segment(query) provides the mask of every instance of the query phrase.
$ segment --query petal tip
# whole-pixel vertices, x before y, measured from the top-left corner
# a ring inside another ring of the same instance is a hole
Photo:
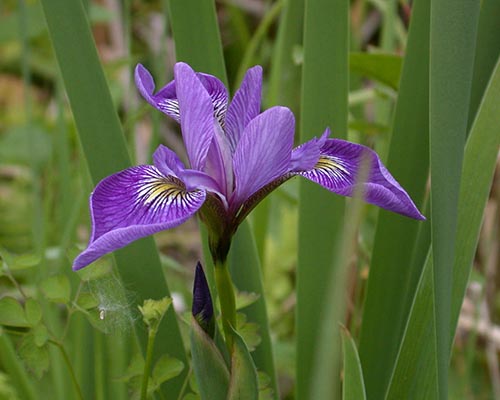
[[[155,84],[152,76],[148,70],[141,64],[137,64],[134,73],[134,78],[136,86],[141,94],[146,100],[150,101],[152,93],[154,92]]]

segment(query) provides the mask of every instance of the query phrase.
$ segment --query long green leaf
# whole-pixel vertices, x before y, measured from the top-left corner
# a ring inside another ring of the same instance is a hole
[[[490,77],[500,53],[500,22],[500,0],[482,0],[481,7],[476,45],[476,51],[474,61],[474,71],[471,92],[471,96],[469,114],[469,127],[473,122],[485,89],[489,81]]]
[[[489,193],[495,167],[497,154],[500,143],[500,115],[497,110],[500,99],[500,62],[498,62],[479,109],[478,114],[468,139],[465,151],[458,210],[457,251],[454,258],[451,315],[451,324],[447,332],[450,345],[448,355],[451,350],[451,341],[454,335],[477,244],[484,209]],[[430,251],[413,305],[388,391],[387,399],[430,399],[439,398],[435,388],[437,384],[436,375],[430,367],[435,360],[435,342],[433,324],[433,311],[432,300],[433,292],[432,255]]]
[[[237,288],[241,291],[257,293],[259,297],[257,301],[245,308],[244,312],[247,316],[249,322],[256,322],[259,326],[259,333],[261,337],[261,342],[251,354],[257,367],[268,375],[270,379],[275,398],[279,397],[276,374],[274,367],[274,357],[270,334],[269,326],[261,274],[261,265],[257,253],[257,249],[255,243],[249,224],[246,223],[240,226],[233,242],[229,257],[230,268],[232,277]]]
[[[430,56],[430,140],[432,236],[434,283],[434,307],[436,338],[436,351],[439,399],[447,399],[448,395],[447,387],[449,359],[449,335],[452,287],[452,274],[455,249],[455,237],[458,213],[458,200],[467,125],[474,55],[474,49],[480,3],[467,0],[443,0],[431,2]]]
[[[168,0],[170,20],[175,42],[176,60],[188,62],[194,70],[199,71],[217,76],[227,85],[228,81],[224,62],[220,37],[215,10],[215,3],[211,0]]]
[[[341,332],[344,358],[343,389],[343,400],[366,400],[365,386],[361,364],[356,346],[356,345],[350,334],[345,327],[342,327]]]
[[[394,364],[411,304],[421,272],[423,263],[411,263],[419,226],[419,222],[380,209],[374,244],[364,308],[359,349],[364,370],[367,396],[374,399],[382,398],[386,390]],[[429,24],[430,0],[417,0],[414,4],[393,126],[393,130],[386,165],[391,172],[410,195],[418,206],[422,208],[429,166],[428,144],[429,70],[428,58],[429,46]],[[424,246],[425,252],[429,245],[426,241]]]
[[[256,369],[254,363],[246,345],[241,337],[233,329],[234,345],[231,357],[231,373],[230,382],[227,400],[257,400],[259,396],[258,383]]]
[[[105,78],[101,67],[83,6],[80,1],[50,0],[43,0],[42,3],[50,35],[85,155],[94,185],[104,177],[130,165],[130,160],[116,111],[113,106]],[[157,299],[169,294],[161,268],[157,251],[151,237],[136,242],[126,248],[115,252],[119,272],[125,287],[136,294],[139,303],[148,298]],[[185,361],[186,356],[173,309],[171,308],[164,319],[158,333],[156,354],[160,355],[166,353]],[[167,383],[165,391],[171,395],[178,393],[187,372]],[[141,340],[141,344],[145,345],[145,329],[135,330]]]
[[[301,143],[321,134],[327,126],[331,127],[335,137],[345,138],[347,133],[348,95],[348,40],[349,28],[348,1],[307,0],[305,6],[303,79],[302,84]],[[297,291],[296,322],[297,342],[296,365],[296,398],[307,399],[311,388],[314,353],[310,351],[315,347],[320,324],[319,316],[326,299],[325,292],[332,265],[332,248],[343,225],[344,201],[310,182],[301,181],[299,192],[299,249],[297,272]]]
[[[298,117],[301,71],[300,66],[293,60],[293,51],[302,44],[304,0],[289,0],[285,2],[280,18],[277,35],[273,49],[267,94],[263,99],[265,107],[277,105],[288,106]],[[265,260],[266,248],[266,240],[269,224],[269,215],[272,203],[277,196],[272,194],[259,204],[252,214],[254,235],[261,260]]]
[[[15,349],[10,339],[1,327],[0,329],[0,364],[2,365],[2,369],[6,371],[9,375],[10,379],[20,395],[25,399],[30,400],[34,400],[37,398],[35,390],[21,361],[16,353]]]
[[[221,354],[213,341],[202,329],[197,322],[193,319],[191,323],[191,331],[190,335],[192,360],[193,368],[202,400],[219,399],[225,399],[228,392],[230,378],[229,371]]]

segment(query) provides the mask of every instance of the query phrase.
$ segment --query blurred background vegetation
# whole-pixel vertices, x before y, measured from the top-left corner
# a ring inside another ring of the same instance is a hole
[[[10,269],[26,293],[34,292],[41,279],[65,272],[72,282],[70,267],[78,246],[84,246],[89,235],[88,196],[92,187],[50,42],[41,6],[37,0],[3,0],[0,4],[0,253],[3,261],[14,260]],[[139,61],[154,72],[158,87],[171,80],[175,56],[166,0],[84,0],[96,43],[116,108],[119,112],[133,163],[150,163],[152,151],[162,142],[180,154],[184,152],[178,128],[139,98],[132,79],[133,68]],[[351,37],[349,115],[349,139],[375,148],[384,159],[386,151],[411,13],[411,0],[351,0]],[[493,399],[500,395],[500,372],[498,358],[500,346],[499,236],[500,162],[497,169],[486,210],[472,275],[460,318],[454,347],[450,377],[450,399]],[[291,108],[299,119],[302,26],[284,26],[278,24],[285,0],[219,0],[216,4],[229,82],[233,91],[247,67],[258,63],[265,68],[264,105],[282,104]],[[294,382],[295,338],[294,318],[297,247],[297,180],[292,180],[271,196],[268,205],[271,210],[268,231],[256,238],[261,255],[265,289],[282,398],[293,399]],[[203,255],[196,221],[192,220],[180,227],[157,235],[156,241],[162,254],[162,264],[179,313],[189,308],[194,265]],[[356,252],[350,264],[346,294],[348,327],[354,338],[358,338],[377,213],[374,207],[365,206],[363,222],[357,236]],[[279,57],[274,51],[280,29],[288,29],[292,61],[284,77],[272,77]],[[10,376],[0,370],[0,399],[23,398],[12,388]],[[0,272],[0,296],[18,296],[18,290],[8,275]],[[55,330],[63,328],[69,313],[59,305],[53,312]],[[48,366],[32,366],[32,372],[39,377],[47,370]],[[113,281],[108,280],[95,290],[106,294]],[[42,386],[48,393],[51,381],[45,377]],[[367,53],[381,56],[367,59],[362,56]]]

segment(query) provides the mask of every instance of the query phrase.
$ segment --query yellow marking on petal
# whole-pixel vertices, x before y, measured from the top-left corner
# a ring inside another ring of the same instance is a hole
[[[343,166],[339,163],[335,161],[331,158],[326,156],[321,156],[315,166],[315,169],[324,169],[328,170],[332,169],[336,169],[341,171],[348,175],[350,175],[349,171]]]
[[[147,196],[144,200],[144,204],[152,203],[160,197],[167,195],[172,196],[182,195],[186,193],[185,189],[179,185],[163,180],[158,180],[144,185],[143,190],[147,192]]]

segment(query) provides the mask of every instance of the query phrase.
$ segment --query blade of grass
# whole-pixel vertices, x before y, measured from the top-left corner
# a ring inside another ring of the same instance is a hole
[[[344,358],[343,383],[343,400],[366,400],[366,395],[363,375],[362,368],[355,342],[346,328],[342,326],[341,330],[342,338],[342,343]]]
[[[433,253],[434,288],[434,307],[436,338],[436,358],[438,369],[438,387],[440,399],[448,399],[447,387],[450,343],[449,336],[452,287],[452,276],[458,211],[458,199],[468,115],[476,32],[480,3],[466,0],[444,0],[431,3],[430,44],[430,138],[432,243]]]
[[[62,0],[49,1],[43,0],[42,3],[49,31],[77,127],[80,139],[94,184],[106,176],[130,165],[130,160],[116,111],[113,106],[96,50],[82,3],[78,1],[70,2]],[[136,293],[139,305],[147,298],[157,299],[169,294],[163,275],[157,251],[152,238],[145,238],[115,253],[119,272],[125,288]],[[178,358],[185,362],[186,358],[174,311],[170,309],[159,330],[156,353],[160,355],[166,353]],[[187,370],[178,376],[165,384],[165,392],[174,396],[180,389]],[[135,331],[140,340],[141,346],[146,346],[145,332],[142,328]]]
[[[276,105],[283,105],[288,107],[298,116],[298,108],[300,93],[301,68],[293,61],[293,51],[302,43],[303,29],[303,20],[304,0],[287,0],[284,5],[279,22],[278,31],[273,50],[267,95],[264,96],[263,102],[266,108]],[[266,240],[269,223],[269,214],[272,203],[277,196],[272,194],[259,204],[252,214],[253,222],[252,226],[260,258],[264,264],[266,252]]]
[[[254,239],[248,223],[246,223],[239,228],[233,242],[229,258],[232,274],[236,287],[241,291],[253,292],[259,295],[259,299],[251,305],[245,308],[245,314],[247,314],[248,321],[259,324],[259,331],[261,338],[261,342],[252,353],[252,357],[257,367],[268,375],[271,380],[270,386],[274,392],[274,398],[279,398],[276,374],[274,367],[274,357],[269,328],[266,306],[262,284],[261,270],[260,263]]]
[[[227,78],[222,49],[214,2],[205,0],[169,0],[169,15],[175,42],[176,60],[188,62],[195,71],[202,71],[217,76],[227,85]]]
[[[12,383],[23,399],[29,400],[33,400],[37,399],[35,390],[25,370],[25,369],[17,355],[14,347],[10,339],[4,331],[0,327],[0,364],[2,365],[2,369],[7,372]]]
[[[255,58],[255,54],[259,45],[275,20],[280,14],[286,0],[277,0],[265,15],[251,39],[244,53],[243,58],[239,66],[236,77],[234,87],[238,87],[242,81],[245,74],[248,68],[251,67]]]
[[[421,273],[423,263],[412,265],[413,252],[420,225],[418,222],[380,209],[365,300],[359,347],[360,357],[363,364],[367,394],[368,398],[381,398],[386,390],[395,361],[407,318]],[[409,194],[420,209],[424,200],[429,164],[428,114],[429,110],[428,69],[430,0],[417,0],[414,4],[400,86],[387,162],[387,167]],[[426,240],[424,244],[424,253],[428,248],[429,244]]]
[[[500,143],[500,115],[497,110],[500,99],[500,61],[499,61],[488,86],[466,145],[460,191],[456,242],[458,247],[454,257],[451,315],[451,324],[447,332],[450,346],[447,350],[449,354],[466,288],[472,265],[478,240],[484,208],[488,197],[495,168],[497,154]],[[404,336],[387,394],[386,399],[419,398],[437,398],[438,394],[432,388],[437,385],[436,375],[429,367],[435,358],[435,342],[434,337],[432,303],[433,289],[432,256],[429,252]]]
[[[362,214],[362,190],[357,188],[346,209],[346,214],[341,234],[334,245],[333,260],[330,271],[324,278],[327,288],[322,306],[319,312],[319,323],[315,346],[312,349],[314,360],[308,399],[324,400],[337,398],[340,387],[339,379],[340,375],[340,361],[339,322],[344,321],[345,309],[345,291],[347,274],[357,243],[356,239]],[[358,179],[361,181],[365,180],[368,172],[366,161],[361,167]]]
[[[500,37],[500,1],[496,0],[482,0],[481,7],[476,45],[476,51],[474,61],[474,69],[471,92],[471,96],[469,112],[469,129],[473,122],[485,89],[489,81],[490,77],[500,53],[500,40],[497,39]]]
[[[306,0],[305,5],[304,44],[304,57],[302,83],[302,110],[300,127],[301,143],[321,134],[327,126],[331,127],[336,137],[345,138],[347,133],[348,97],[348,40],[349,28],[348,1],[333,1],[326,0],[316,1]],[[344,200],[325,191],[321,188],[304,180],[300,182],[299,196],[299,236],[297,276],[296,330],[297,334],[296,373],[296,398],[307,399],[312,385],[313,357],[311,349],[315,348],[320,322],[318,317],[326,300],[325,278],[332,273],[332,247],[337,241],[340,230],[343,225]]]

